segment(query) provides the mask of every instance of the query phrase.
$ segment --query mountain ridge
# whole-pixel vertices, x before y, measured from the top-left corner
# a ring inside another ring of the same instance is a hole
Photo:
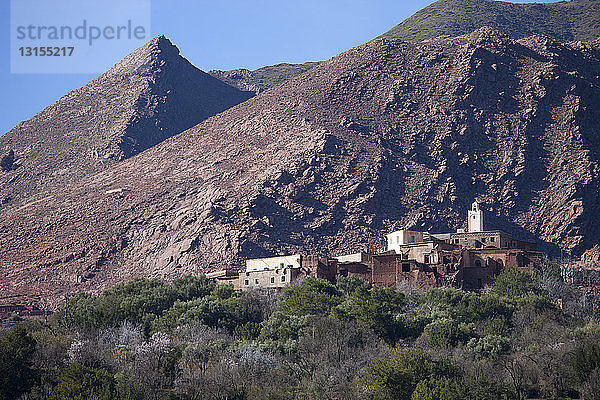
[[[492,0],[439,0],[422,9],[378,37],[396,38],[409,41],[419,41],[433,39],[439,36],[447,35],[452,37],[467,34],[483,26],[489,26],[504,32],[517,39],[536,34],[544,35],[563,41],[593,41],[600,37],[600,3],[596,0],[583,0],[561,1],[553,3],[515,3]],[[260,68],[254,71],[241,70],[211,71],[212,75],[243,90],[251,90],[258,93],[306,71],[306,65],[313,66],[312,62],[301,64],[282,64]]]
[[[552,3],[514,3],[492,0],[439,0],[421,10],[380,36],[415,41],[431,39],[442,35],[457,36],[466,34],[482,26],[490,26],[503,32],[516,39],[538,34],[548,36],[561,41],[591,41],[600,37],[600,2],[588,0],[559,1]]]

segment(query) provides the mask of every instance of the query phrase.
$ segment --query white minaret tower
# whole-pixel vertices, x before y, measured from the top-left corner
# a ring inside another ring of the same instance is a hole
[[[483,213],[480,209],[476,200],[472,205],[470,210],[468,212],[468,232],[482,232],[484,229]]]

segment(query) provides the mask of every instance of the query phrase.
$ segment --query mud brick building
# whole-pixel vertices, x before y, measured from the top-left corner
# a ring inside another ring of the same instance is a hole
[[[374,285],[389,287],[393,287],[403,283],[425,288],[436,287],[455,287],[467,290],[479,290],[492,283],[493,279],[505,268],[530,269],[534,263],[542,258],[543,254],[536,251],[536,243],[517,240],[507,233],[499,230],[484,231],[484,219],[483,212],[475,201],[467,214],[469,231],[459,230],[454,233],[435,234],[407,229],[396,231],[386,235],[387,250],[379,253],[363,252],[332,257],[299,254],[266,258],[247,260],[245,271],[240,273],[234,286],[243,290],[260,288],[271,289],[284,289],[300,277],[313,276],[334,282],[337,276],[357,276]],[[222,274],[216,279],[235,281],[235,276]]]

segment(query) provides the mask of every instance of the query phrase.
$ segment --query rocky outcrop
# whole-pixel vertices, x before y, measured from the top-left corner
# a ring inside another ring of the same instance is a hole
[[[64,292],[99,289],[136,276],[170,277],[242,264],[244,258],[291,252],[343,253],[380,246],[383,232],[402,227],[441,232],[463,227],[465,211],[476,198],[485,210],[488,228],[499,228],[524,239],[538,239],[543,250],[558,246],[578,254],[598,243],[599,195],[597,122],[600,118],[600,53],[596,44],[564,44],[538,35],[517,41],[495,30],[485,27],[465,36],[414,43],[382,39],[354,48],[291,80],[230,109],[126,161],[18,208],[4,210],[0,216],[0,289],[7,294],[58,296]]]
[[[36,199],[31,197],[43,190],[60,189],[63,185],[104,169],[117,162],[130,157],[250,97],[249,93],[240,91],[197,69],[179,54],[179,50],[165,36],[158,36],[119,62],[104,74],[78,89],[71,92],[30,119],[19,124],[11,131],[0,137],[0,154],[13,149],[19,168],[9,172],[0,172],[0,204],[17,206]]]

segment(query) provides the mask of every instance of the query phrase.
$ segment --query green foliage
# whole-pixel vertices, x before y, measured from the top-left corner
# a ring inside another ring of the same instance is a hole
[[[487,358],[488,359],[497,359],[500,355],[507,354],[510,350],[510,339],[497,335],[488,335],[482,338],[472,338],[467,344],[467,348],[473,353],[476,358],[481,359]]]
[[[178,326],[195,322],[199,322],[210,327],[222,328],[232,332],[238,327],[251,322],[259,324],[263,319],[262,310],[256,307],[257,299],[249,292],[235,293],[229,285],[219,285],[207,296],[186,301],[177,301],[159,317],[155,319],[152,325],[153,331],[174,329]]]
[[[483,321],[498,317],[510,317],[514,309],[513,305],[506,300],[493,295],[480,295],[470,292],[466,292],[454,289],[430,289],[423,298],[423,303],[434,305],[439,309],[447,313],[460,322],[472,322]]]
[[[438,319],[426,326],[424,330],[429,339],[429,344],[432,346],[455,346],[459,343],[464,343],[472,336],[472,329],[470,326],[463,323],[459,323],[450,319]]]
[[[462,400],[463,398],[457,392],[456,383],[449,379],[445,378],[430,378],[418,382],[411,396],[411,400]]]
[[[54,389],[51,400],[85,400],[92,399],[105,400],[118,399],[117,388],[117,382],[113,376],[103,369],[98,369],[90,368],[78,363],[75,363],[61,371],[61,381]]]
[[[488,0],[467,1],[463,0],[442,0],[433,3],[429,6],[421,10],[383,35],[383,37],[394,38],[411,41],[419,41],[445,35],[455,36],[467,34],[480,27],[489,26],[497,29],[509,35],[514,39],[518,39],[535,34],[540,34],[564,41],[591,41],[600,36],[600,4],[596,1],[580,1],[558,2],[547,4],[518,4]]]
[[[411,399],[411,396],[418,382],[429,377],[434,369],[434,363],[429,353],[419,349],[408,349],[404,350],[395,350],[391,358],[383,359],[376,359],[368,365],[359,383],[365,386],[376,398],[389,399]]]
[[[391,288],[372,287],[366,284],[359,284],[355,281],[344,281],[340,286],[345,288],[343,292],[347,293],[345,301],[333,309],[333,315],[339,319],[347,321],[352,320],[356,320],[368,324],[378,335],[389,343],[394,343],[401,338],[406,338],[409,334],[404,322],[400,315],[404,310],[406,306],[405,296],[400,292]]]
[[[342,302],[342,296],[335,286],[324,280],[314,278],[309,276],[301,282],[294,285],[284,292],[281,310],[285,314],[301,316],[306,315],[326,315],[330,313],[333,308]]]
[[[239,341],[247,341],[257,339],[261,332],[261,325],[255,322],[250,321],[243,325],[238,325],[234,328],[233,332],[233,336],[234,340]]]
[[[536,287],[534,282],[530,273],[525,271],[521,271],[515,268],[506,268],[501,274],[497,276],[492,286],[491,292],[494,294],[511,299],[515,299],[521,297],[533,294],[540,294],[540,290]]]
[[[137,280],[115,287],[97,296],[82,294],[75,297],[55,316],[58,324],[26,323],[36,341],[28,343],[26,331],[0,339],[3,349],[30,349],[26,351],[6,350],[0,354],[4,398],[14,398],[36,383],[27,398],[109,398],[132,399],[186,398],[359,399],[448,399],[505,400],[526,396],[541,398],[563,398],[578,391],[587,398],[597,392],[600,357],[598,325],[568,317],[550,301],[547,292],[532,286],[527,275],[516,273],[516,282],[505,282],[489,294],[470,293],[452,289],[435,289],[406,295],[398,289],[374,287],[356,277],[340,278],[336,285],[310,277],[277,295],[256,291],[235,292],[230,285],[218,285],[203,278],[186,277],[169,284],[154,280]],[[39,379],[9,380],[13,372]],[[14,391],[12,397],[7,397],[5,387]]]
[[[36,342],[27,332],[22,326],[15,326],[0,338],[0,399],[15,399],[30,389],[36,381],[36,372],[32,367],[32,358],[35,350]]]
[[[113,326],[125,321],[142,324],[148,332],[152,322],[166,310],[172,307],[175,302],[201,298],[210,294],[215,288],[216,284],[203,276],[199,277],[187,276],[175,280],[172,285],[158,280],[136,279],[130,282],[118,285],[97,296],[86,293],[79,293],[71,299],[56,316],[58,322],[68,325],[74,325],[88,330],[108,326]]]
[[[371,286],[369,283],[357,276],[351,275],[347,276],[338,276],[336,280],[336,286],[338,290],[346,295],[350,295],[354,293],[357,289],[362,288],[368,288]]]
[[[475,378],[471,377],[467,377],[467,378],[460,380],[456,388],[458,397],[458,399],[481,400],[502,400],[517,399],[509,384],[500,382],[484,377],[479,377]]]
[[[260,68],[251,72],[250,76],[246,79],[248,83],[257,85],[261,90],[265,90],[273,86],[284,82],[311,69],[314,66],[318,64],[318,62],[307,62],[302,64],[292,64],[284,63]]]
[[[296,351],[298,347],[298,341],[303,330],[308,324],[308,316],[287,315],[280,311],[275,311],[267,321],[263,322],[259,339],[262,342],[274,348],[285,355]]]

